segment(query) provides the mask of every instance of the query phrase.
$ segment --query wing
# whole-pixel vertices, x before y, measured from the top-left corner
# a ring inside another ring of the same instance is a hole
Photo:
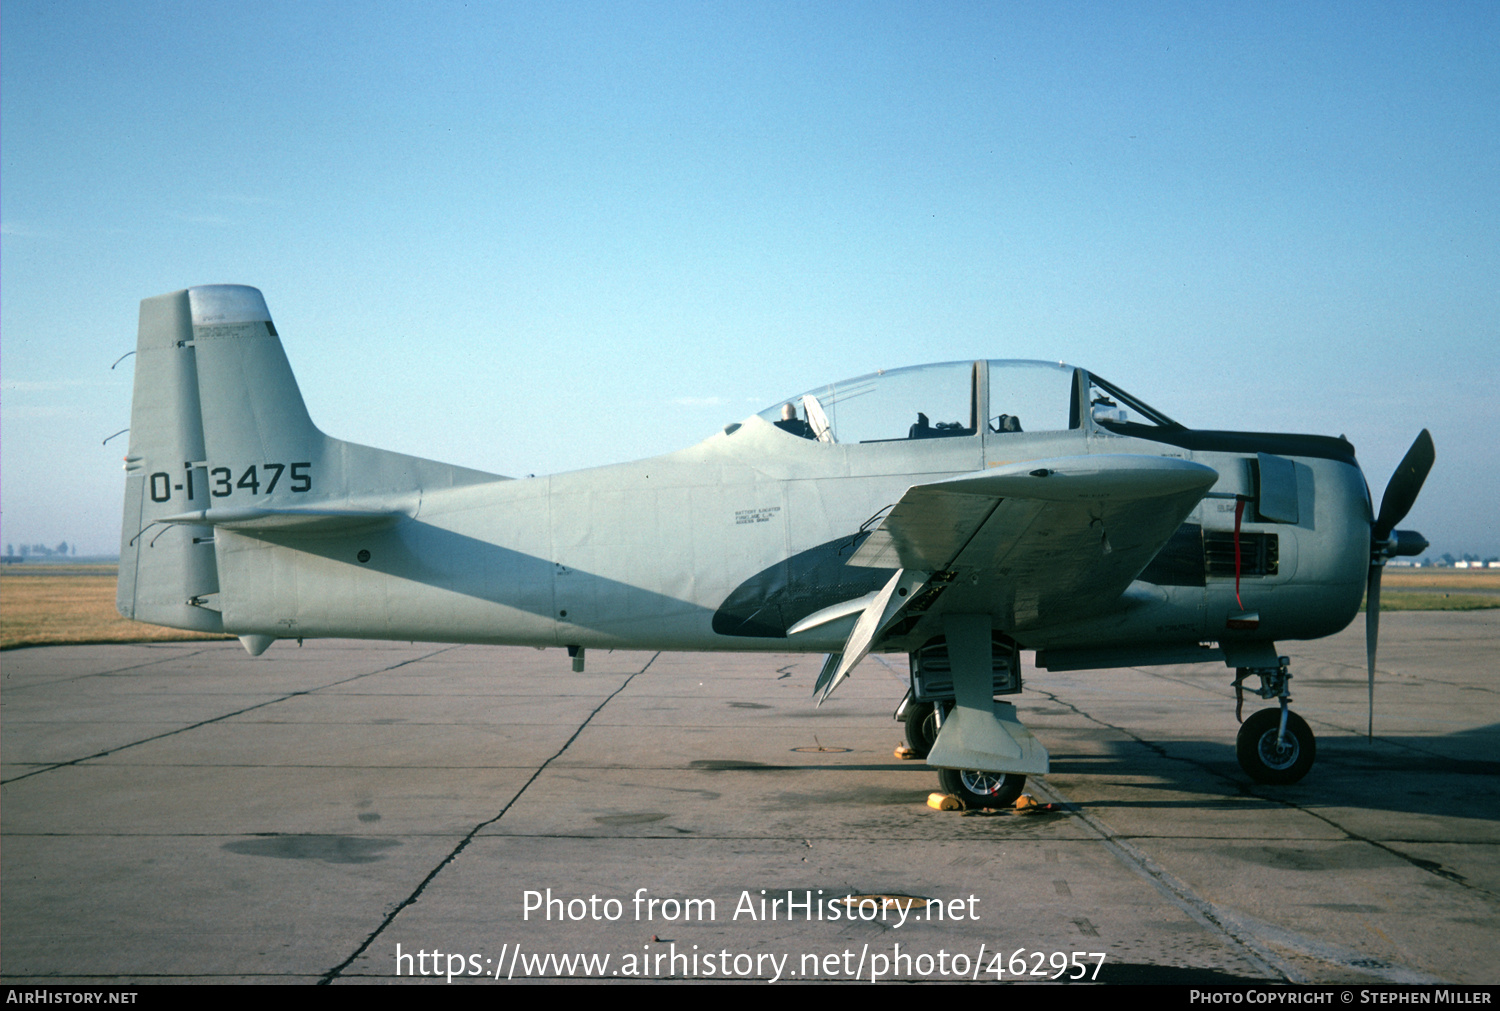
[[[990,614],[994,627],[1014,633],[1098,613],[1116,601],[1218,479],[1213,468],[1181,459],[1135,455],[1094,455],[1028,462],[910,487],[848,564],[899,570],[888,588],[912,587],[899,602],[887,592],[866,606],[824,697],[882,637],[910,632],[919,624],[943,613]]]

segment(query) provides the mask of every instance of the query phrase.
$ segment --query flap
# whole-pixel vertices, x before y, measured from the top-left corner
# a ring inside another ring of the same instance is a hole
[[[853,668],[866,656],[877,640],[879,635],[906,606],[911,603],[927,579],[927,573],[902,571],[895,573],[887,583],[865,606],[840,655],[840,660],[832,677],[823,688],[819,704],[826,700]]]

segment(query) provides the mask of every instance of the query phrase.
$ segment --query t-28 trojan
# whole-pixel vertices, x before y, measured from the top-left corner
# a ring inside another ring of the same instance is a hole
[[[1244,721],[1236,750],[1245,772],[1261,782],[1294,783],[1311,767],[1316,743],[1304,720],[1287,710],[1289,673],[1275,640],[1324,637],[1348,626],[1368,591],[1367,635],[1372,703],[1380,573],[1387,559],[1425,549],[1421,535],[1393,529],[1412,506],[1435,456],[1423,430],[1388,486],[1377,515],[1351,445],[1341,437],[1190,430],[1095,374],[1055,362],[978,360],[896,369],[820,387],[774,405],[679,452],[618,466],[519,480],[339,441],[313,426],[259,290],[214,284],[141,302],[117,606],[126,617],[173,627],[234,633],[255,654],[278,638],[343,637],[567,647],[580,670],[587,648],[827,653],[815,690],[825,698],[869,651],[909,653],[913,683],[898,711],[912,746],[939,770],[944,788],[974,805],[1007,805],[1049,759],[1004,698],[1022,690],[1020,650],[1035,650],[1037,666],[1055,671],[1223,660],[1239,689],[1279,702]]]

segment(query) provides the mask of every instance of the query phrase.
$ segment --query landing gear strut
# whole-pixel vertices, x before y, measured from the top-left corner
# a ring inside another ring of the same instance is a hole
[[[1253,674],[1259,677],[1261,687],[1248,689],[1262,698],[1279,700],[1279,708],[1260,710],[1243,722],[1237,737],[1236,756],[1243,770],[1254,780],[1261,783],[1283,785],[1295,783],[1305,776],[1315,760],[1316,739],[1305,721],[1290,710],[1288,657],[1279,657],[1277,668],[1238,668],[1234,682],[1237,719],[1242,711],[1245,678]]]

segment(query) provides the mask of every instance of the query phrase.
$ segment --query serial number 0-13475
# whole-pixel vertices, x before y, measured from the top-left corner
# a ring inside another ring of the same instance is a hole
[[[236,481],[232,470],[227,467],[216,467],[208,470],[210,494],[214,497],[229,497],[239,488],[252,495],[269,494],[275,491],[285,472],[288,482],[286,489],[294,493],[305,493],[312,489],[311,462],[295,462],[290,464],[272,463],[249,465]],[[189,501],[194,497],[194,469],[190,467],[184,471],[182,482],[174,482],[171,475],[165,472],[154,472],[150,476],[148,485],[152,502],[168,502],[174,491],[185,491]]]

